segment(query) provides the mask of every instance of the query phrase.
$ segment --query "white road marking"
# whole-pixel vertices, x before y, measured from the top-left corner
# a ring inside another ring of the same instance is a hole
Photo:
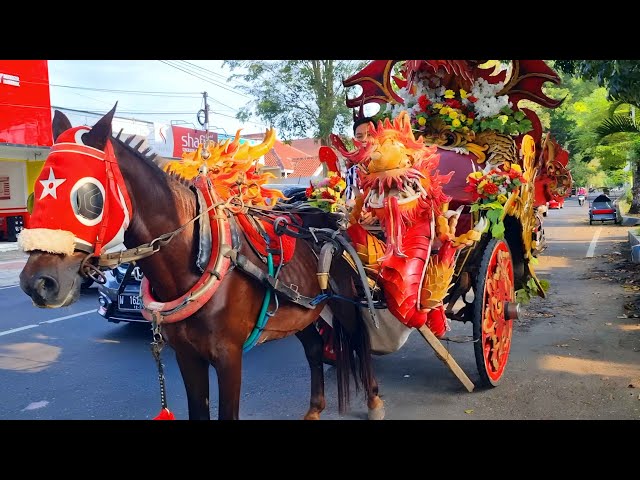
[[[40,323],[40,324],[49,323],[53,323],[71,318],[72,318],[88,314],[89,313],[93,313],[97,312],[97,309],[93,309],[91,310],[82,312],[62,317],[41,322]]]
[[[596,245],[601,231],[603,227],[601,225],[596,231],[590,244],[586,254],[586,257],[593,257]]]
[[[37,324],[33,325],[29,325],[5,331],[0,332],[0,336],[8,335],[9,334],[28,329],[37,327],[40,325]]]
[[[34,328],[40,326],[40,325],[49,323],[49,324],[72,318],[82,316],[91,313],[97,312],[97,309],[93,309],[87,311],[81,312],[74,314],[56,318],[40,322],[37,324],[29,325],[8,330],[4,331],[0,331],[0,336],[2,336],[28,329]]]

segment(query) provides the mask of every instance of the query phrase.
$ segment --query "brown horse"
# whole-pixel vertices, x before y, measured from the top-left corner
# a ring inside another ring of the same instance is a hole
[[[167,305],[202,283],[203,274],[195,260],[203,251],[201,223],[192,220],[201,213],[195,190],[159,167],[163,160],[111,135],[115,107],[92,127],[73,127],[66,116],[57,110],[53,119],[54,144],[37,183],[33,219],[48,228],[26,229],[20,245],[31,254],[20,276],[21,287],[37,307],[54,308],[69,305],[79,298],[80,287],[89,263],[103,257],[105,247],[117,243],[119,233],[128,252],[136,252],[135,247],[152,244],[152,254],[138,260],[156,304]],[[237,213],[219,202],[211,218],[212,244],[209,249],[216,262],[209,262],[210,284],[216,284],[213,295],[185,319],[166,321],[159,315],[153,317],[165,341],[174,349],[188,398],[189,419],[210,419],[209,394],[209,365],[217,371],[219,395],[219,419],[239,419],[243,346],[254,330],[267,290],[272,289],[269,309],[273,314],[257,336],[256,344],[279,339],[295,334],[302,343],[311,371],[310,407],[304,419],[318,419],[325,406],[324,390],[323,343],[314,323],[326,305],[331,308],[339,333],[336,340],[339,407],[343,414],[349,403],[350,372],[354,378],[357,391],[361,386],[366,394],[370,418],[382,418],[384,410],[372,369],[368,339],[358,304],[344,301],[345,297],[354,298],[357,276],[342,255],[336,255],[330,266],[330,277],[336,297],[327,296],[312,307],[297,304],[273,285],[287,286],[287,293],[295,290],[307,298],[320,298],[322,292],[317,277],[320,247],[314,239],[298,238],[291,260],[280,267],[276,281],[266,286],[273,277],[265,275],[266,265],[248,243],[247,235],[235,219]],[[305,222],[295,231],[302,232],[311,221],[315,227],[336,229],[335,219],[308,208],[309,214],[297,213]],[[95,163],[107,171],[76,174],[83,178],[74,185],[71,176],[83,168],[76,156],[80,154],[104,159]],[[53,200],[69,203],[82,225],[73,230],[69,227],[76,220],[65,220],[64,206],[54,208]],[[258,277],[247,274],[246,265],[257,267]],[[85,180],[99,178],[105,178],[103,187]],[[224,240],[239,246],[229,255],[230,245],[220,245]],[[83,228],[95,228],[94,233],[83,237]],[[230,263],[227,268],[217,268],[226,261]],[[66,186],[70,195],[62,194]]]

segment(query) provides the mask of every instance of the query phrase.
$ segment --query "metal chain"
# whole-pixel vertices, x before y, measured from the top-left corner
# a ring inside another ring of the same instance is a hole
[[[163,409],[168,408],[167,404],[164,372],[163,369],[163,365],[160,358],[160,353],[165,343],[160,330],[156,317],[160,315],[158,311],[153,312],[152,327],[152,333],[153,341],[151,344],[151,350],[157,365],[158,371],[158,377],[160,386],[161,408]]]

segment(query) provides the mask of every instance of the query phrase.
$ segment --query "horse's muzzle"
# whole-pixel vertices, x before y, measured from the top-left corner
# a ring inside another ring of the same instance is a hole
[[[33,301],[34,305],[43,308],[56,308],[69,305],[79,298],[81,278],[78,272],[81,258],[73,256],[65,256],[36,252],[32,252],[20,275],[20,287]]]
[[[53,277],[46,275],[38,275],[26,279],[21,276],[20,285],[23,291],[32,298],[33,302],[38,306],[45,307],[57,302],[60,289],[58,281]]]

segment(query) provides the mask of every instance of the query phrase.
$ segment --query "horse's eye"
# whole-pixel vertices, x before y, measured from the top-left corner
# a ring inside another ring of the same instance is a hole
[[[94,178],[84,178],[77,182],[73,188],[71,194],[71,201],[72,207],[77,218],[83,223],[90,225],[94,225],[100,221],[104,207],[104,189],[100,183]]]

